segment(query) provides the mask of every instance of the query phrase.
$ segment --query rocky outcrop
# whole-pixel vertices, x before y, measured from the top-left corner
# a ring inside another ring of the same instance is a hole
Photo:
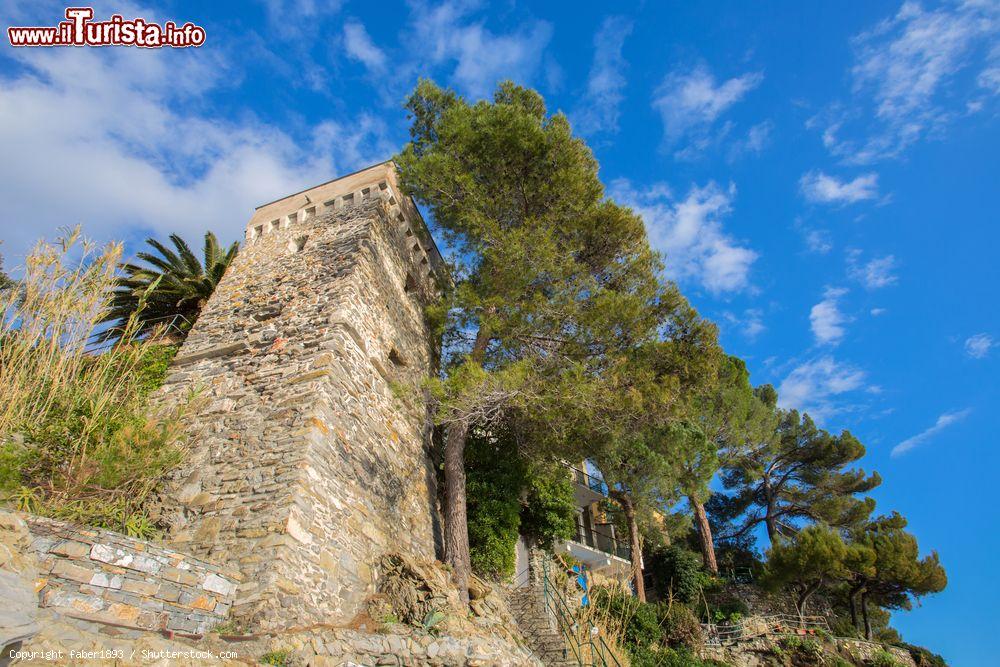
[[[26,523],[17,515],[7,512],[0,512],[0,600],[4,600],[0,612],[0,643],[3,649],[0,664],[7,664],[3,662],[9,650],[19,648],[22,643],[37,633],[39,628],[35,589],[37,574],[34,561],[28,554],[30,538]]]

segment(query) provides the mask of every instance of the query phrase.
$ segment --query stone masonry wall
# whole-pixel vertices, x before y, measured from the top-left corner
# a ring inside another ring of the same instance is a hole
[[[190,421],[190,451],[183,466],[165,483],[154,511],[170,530],[170,539],[180,547],[240,571],[243,576],[233,608],[234,617],[256,628],[279,628],[311,621],[349,622],[373,587],[372,561],[389,549],[433,560],[438,533],[434,473],[427,450],[431,427],[418,384],[432,369],[434,354],[421,306],[435,290],[426,260],[392,194],[374,183],[370,196],[291,224],[270,226],[244,246],[202,313],[173,364],[163,391],[166,400],[181,400],[198,389],[200,406]]]
[[[36,555],[39,578],[36,584],[41,605],[94,620],[153,630],[171,630],[190,633],[203,633],[225,621],[234,598],[237,586],[237,576],[215,565],[142,540],[138,540],[107,530],[77,527],[66,523],[34,516],[24,516],[31,538],[29,550]]]

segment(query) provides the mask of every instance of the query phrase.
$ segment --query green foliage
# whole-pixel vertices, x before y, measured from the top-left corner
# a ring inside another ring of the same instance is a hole
[[[900,647],[909,652],[917,667],[947,667],[947,663],[943,657],[930,651],[924,647],[905,643],[900,643]]]
[[[572,483],[565,468],[559,465],[535,463],[525,459],[518,451],[511,429],[503,423],[489,430],[473,429],[468,438],[465,452],[468,496],[467,506],[471,561],[473,569],[479,575],[491,578],[500,578],[514,574],[516,544],[519,534],[524,534],[545,549],[550,549],[556,540],[567,539],[573,535],[576,506]]]
[[[846,528],[866,519],[874,507],[874,499],[856,497],[876,487],[882,481],[876,472],[867,476],[863,470],[847,467],[864,457],[865,447],[847,430],[837,436],[817,427],[808,415],[789,410],[777,412],[779,419],[775,430],[765,429],[762,439],[749,443],[732,457],[722,478],[725,488],[735,492],[719,501],[715,507],[720,514],[731,519],[743,518],[738,532],[744,533],[761,523],[765,523],[772,545],[780,536],[792,533],[798,520],[822,522],[835,527]],[[772,388],[766,387],[757,393],[762,405],[767,405],[776,398]]]
[[[857,550],[845,543],[841,536],[827,526],[817,524],[805,528],[792,537],[774,544],[768,553],[766,571],[762,582],[764,586],[775,590],[784,589],[793,593],[796,606],[800,614],[804,614],[806,603],[813,594],[824,586],[844,579],[848,573],[848,564]]]
[[[469,436],[465,452],[468,496],[467,509],[471,564],[474,571],[484,577],[499,578],[514,574],[516,544],[520,527],[520,497],[525,483],[526,467],[516,455],[507,431],[500,429],[495,432],[475,430]]]
[[[892,654],[887,651],[880,649],[874,653],[870,661],[871,667],[901,667],[901,663]]]
[[[700,624],[694,612],[687,606],[678,602],[653,604],[644,603],[625,591],[596,586],[591,595],[592,604],[602,611],[602,616],[618,626],[620,641],[631,657],[633,665],[701,665],[687,651],[700,645],[703,639]]]
[[[88,348],[95,328],[106,312],[121,246],[108,246],[98,252],[84,241],[81,254],[78,231],[54,245],[40,243],[28,257],[17,295],[8,291],[0,296],[0,463],[0,494],[23,510],[87,524],[110,528],[143,538],[153,537],[157,531],[143,511],[143,501],[165,471],[181,461],[181,417],[188,406],[185,402],[166,411],[148,411],[147,398],[161,384],[175,349],[147,340],[136,340],[137,316],[126,322],[125,339],[100,351]]]
[[[858,555],[850,564],[854,582],[867,597],[881,606],[891,609],[911,609],[913,599],[943,590],[947,584],[947,576],[935,552],[921,559],[916,538],[905,530],[908,521],[895,511],[892,515],[878,517],[864,524],[853,532],[853,543]]]
[[[436,635],[440,630],[440,624],[446,620],[447,616],[443,611],[437,610],[430,610],[422,621],[422,627],[425,632]]]
[[[204,238],[203,259],[199,259],[176,233],[169,236],[174,248],[169,248],[155,239],[147,239],[147,244],[157,252],[141,252],[136,255],[149,266],[124,262],[120,268],[123,275],[117,279],[109,308],[102,321],[112,324],[102,335],[104,340],[116,340],[120,338],[130,320],[136,317],[138,326],[133,335],[145,336],[159,331],[176,340],[182,339],[188,332],[238,251],[240,245],[235,242],[226,249],[220,247],[214,234],[207,231]]]
[[[697,601],[700,593],[701,575],[701,557],[693,552],[676,545],[653,552],[648,568],[653,574],[657,592],[661,598],[668,599],[672,596],[676,600],[686,603],[692,603]]]
[[[783,649],[789,652],[800,656],[804,658],[814,660],[819,658],[823,654],[822,646],[814,639],[793,636],[780,639],[780,644]]]
[[[689,606],[676,603],[670,604],[657,604],[661,633],[661,642],[671,647],[679,647],[696,648],[701,644],[703,637],[699,619]]]
[[[285,667],[291,664],[291,652],[288,648],[279,650],[269,651],[260,656],[259,661],[260,663],[277,667]]]
[[[10,287],[14,286],[14,281],[7,275],[3,269],[3,259],[1,254],[0,256],[0,291],[8,289]]]
[[[402,189],[427,206],[446,245],[454,250],[451,260],[455,285],[435,314],[444,316],[444,378],[432,386],[439,421],[462,420],[484,426],[502,413],[519,412],[519,419],[538,428],[523,443],[527,448],[561,457],[578,442],[570,438],[577,411],[587,412],[592,381],[608,355],[654,338],[661,314],[681,299],[675,289],[665,290],[657,282],[658,259],[649,246],[642,220],[628,209],[606,199],[593,155],[584,142],[574,137],[565,115],[548,113],[541,95],[506,81],[499,85],[492,100],[472,102],[423,79],[406,102],[411,118],[411,140],[396,159]]]
[[[527,491],[520,512],[521,532],[544,549],[550,550],[556,541],[570,539],[575,533],[576,502],[572,480],[563,466],[556,464],[536,464],[528,466],[526,480]]]

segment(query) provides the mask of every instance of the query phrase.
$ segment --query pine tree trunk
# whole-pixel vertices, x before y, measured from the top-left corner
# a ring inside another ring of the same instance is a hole
[[[445,527],[445,559],[452,568],[452,575],[460,596],[464,603],[468,603],[468,584],[471,568],[467,522],[466,475],[464,465],[464,452],[468,427],[462,422],[456,422],[447,428],[444,457],[445,488],[446,486],[444,519]]]
[[[467,496],[464,454],[469,425],[462,421],[455,421],[446,429],[444,456],[445,492],[444,530],[445,534],[445,557],[453,572],[453,579],[458,589],[460,599],[465,603],[469,603],[468,583],[471,572],[471,559],[469,547],[467,515]],[[474,363],[481,364],[483,360],[490,337],[486,327],[482,325],[477,332],[470,358]]]
[[[858,626],[858,622],[856,604],[856,596],[852,591],[848,597],[849,608],[852,626],[856,630]]]
[[[632,571],[636,596],[639,601],[645,602],[646,599],[641,562],[642,554],[635,509],[632,503],[626,496],[621,496],[619,501],[622,506],[628,526],[630,539]]]
[[[849,588],[848,595],[849,611],[850,611],[852,627],[856,630],[858,629],[857,598],[863,587],[863,584],[859,584]]]
[[[872,630],[868,610],[867,592],[862,590],[861,597],[861,608],[864,625],[864,638],[870,641],[872,637]]]
[[[766,503],[765,514],[765,523],[770,545],[774,545],[779,535],[778,531],[776,518],[774,516],[774,505],[772,491],[769,482],[765,481],[764,487]]]
[[[694,512],[696,526],[700,541],[704,567],[712,574],[718,574],[718,569],[710,525],[708,521],[704,505],[696,496],[693,495],[688,498]]]

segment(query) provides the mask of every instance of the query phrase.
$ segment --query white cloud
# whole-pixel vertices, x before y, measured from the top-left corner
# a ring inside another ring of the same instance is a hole
[[[973,0],[945,3],[928,11],[916,2],[904,2],[895,16],[885,20],[851,40],[856,55],[852,73],[856,98],[849,106],[857,113],[838,113],[825,124],[824,142],[831,152],[850,163],[863,164],[898,155],[910,145],[928,134],[939,133],[953,120],[984,105],[991,95],[998,94],[1000,5],[994,2]],[[845,139],[845,126],[852,120],[858,123],[859,139]],[[869,103],[874,122],[865,117]]]
[[[206,52],[127,49],[54,49],[17,52],[23,73],[0,79],[0,146],[19,159],[0,161],[0,204],[6,253],[12,265],[39,235],[52,235],[59,227],[82,222],[86,234],[97,240],[149,233],[160,236],[173,231],[193,239],[210,228],[226,239],[238,238],[254,206],[391,154],[382,121],[363,114],[351,119],[331,120],[306,129],[297,139],[246,114],[236,121],[189,102],[221,84],[229,74],[226,63],[211,58]]]
[[[692,144],[687,151],[695,150],[711,142],[708,133],[715,121],[728,109],[763,82],[763,73],[752,72],[717,83],[713,74],[702,64],[691,70],[676,70],[668,74],[654,93],[653,106],[660,114],[663,124],[666,143],[673,146],[686,136],[692,140]],[[723,133],[728,132],[729,127],[723,127]]]
[[[848,291],[842,288],[826,288],[823,300],[813,306],[810,312],[810,322],[812,331],[818,344],[829,344],[834,345],[838,344],[846,332],[844,325],[850,320],[840,311],[839,301]]]
[[[805,362],[797,366],[783,379],[778,388],[778,405],[784,409],[794,408],[808,413],[819,422],[845,409],[840,400],[843,395],[864,388],[866,376],[865,372],[855,367],[837,362],[833,357],[826,355]]]
[[[896,283],[899,279],[893,272],[897,264],[894,255],[888,255],[878,258],[874,258],[866,262],[861,261],[861,250],[853,249],[848,252],[848,264],[847,268],[849,276],[863,285],[868,289],[876,289],[885,287]]]
[[[507,78],[524,83],[529,83],[542,62],[543,53],[552,36],[552,26],[547,22],[538,20],[522,24],[513,32],[498,34],[486,28],[483,21],[469,21],[469,14],[478,7],[478,3],[454,1],[441,3],[418,2],[414,4],[411,18],[414,29],[414,45],[434,64],[455,63],[451,77],[463,91],[474,97],[485,97],[491,93],[497,82]]]
[[[895,458],[905,453],[922,444],[951,425],[964,419],[972,412],[971,408],[967,408],[959,411],[945,413],[939,416],[934,425],[920,433],[904,440],[895,446],[891,451],[891,456]]]
[[[886,313],[887,309],[879,307],[870,309],[870,315],[874,317],[878,317]]]
[[[264,6],[266,11],[268,26],[278,34],[290,38],[301,39],[304,33],[314,35],[320,31],[321,23],[327,18],[339,12],[342,3],[338,0],[258,0]]]
[[[820,254],[826,254],[833,249],[833,243],[829,232],[822,230],[808,230],[805,234],[805,240],[807,248],[812,252]]]
[[[770,142],[772,133],[774,126],[772,122],[765,121],[752,126],[749,130],[744,138],[736,141],[731,145],[728,157],[730,161],[749,155],[759,155]]]
[[[850,181],[843,181],[819,171],[810,171],[802,176],[800,180],[800,189],[807,200],[814,203],[848,204],[878,197],[877,174],[870,173],[859,176]]]
[[[758,336],[767,329],[763,321],[763,313],[760,309],[752,308],[745,310],[741,316],[728,311],[723,313],[723,317],[729,325],[736,329],[747,339],[751,341],[755,340]]]
[[[981,359],[987,356],[992,348],[998,345],[992,336],[986,333],[979,333],[968,338],[964,343],[964,348],[967,355],[975,359]]]
[[[633,24],[631,20],[620,16],[608,16],[602,23],[594,38],[594,56],[581,109],[575,115],[578,129],[585,134],[601,131],[616,132],[618,127],[619,108],[623,98],[623,91],[626,85],[624,73],[627,64],[622,55],[623,44],[632,32]]]
[[[735,186],[724,190],[712,181],[704,187],[692,187],[685,198],[676,200],[664,184],[656,184],[644,190],[635,189],[627,180],[621,179],[612,183],[611,192],[616,199],[632,207],[644,219],[653,247],[664,253],[667,275],[676,280],[692,279],[713,293],[735,292],[748,288],[750,270],[758,255],[725,232],[720,220],[732,210],[732,200],[735,195]]]
[[[369,69],[375,72],[384,71],[387,58],[384,52],[372,41],[363,24],[351,18],[344,24],[344,47],[348,56],[362,63]]]

